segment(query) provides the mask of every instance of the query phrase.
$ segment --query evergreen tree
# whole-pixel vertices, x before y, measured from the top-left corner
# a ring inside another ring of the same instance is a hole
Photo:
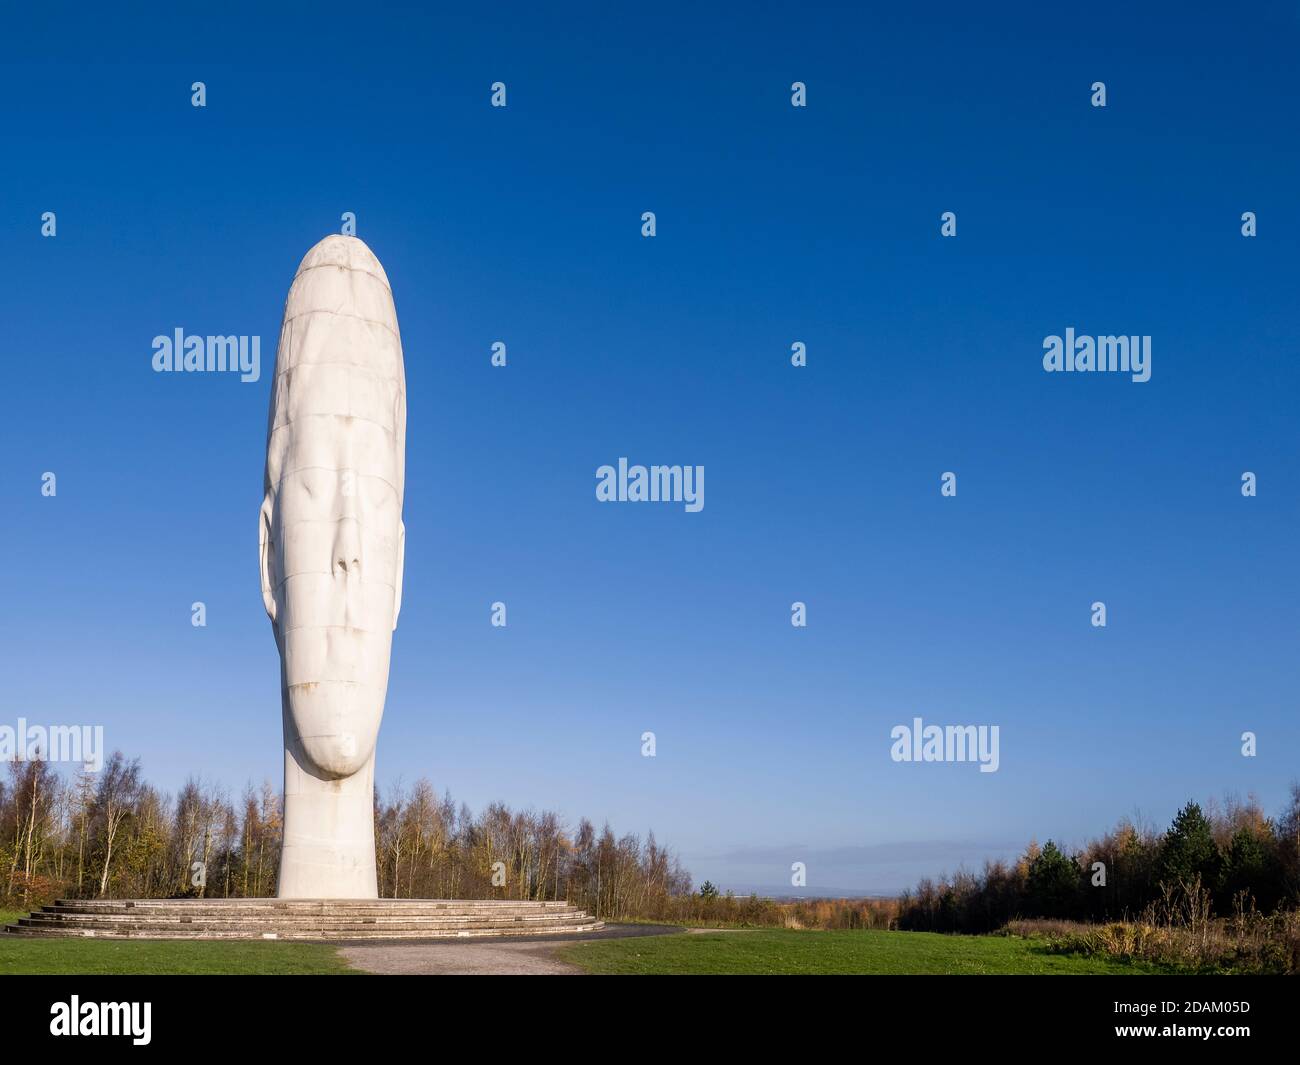
[[[1080,871],[1076,862],[1062,852],[1050,839],[1029,864],[1026,885],[1027,902],[1034,916],[1053,917],[1070,917],[1075,913],[1080,887]]]
[[[1197,802],[1189,802],[1176,816],[1163,842],[1159,864],[1159,880],[1167,885],[1189,884],[1199,873],[1202,886],[1213,893],[1219,888],[1222,871],[1222,860],[1208,821]]]
[[[1224,862],[1220,905],[1222,913],[1230,912],[1235,898],[1240,892],[1246,892],[1260,910],[1267,912],[1275,907],[1282,892],[1279,864],[1273,849],[1268,845],[1268,841],[1244,826],[1233,835]]]

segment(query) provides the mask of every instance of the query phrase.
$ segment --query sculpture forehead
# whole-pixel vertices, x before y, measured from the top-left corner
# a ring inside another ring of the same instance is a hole
[[[383,267],[367,246],[357,238],[331,234],[310,250],[301,262],[286,300],[270,400],[266,478],[268,489],[275,490],[284,477],[301,468],[351,469],[389,481],[401,497],[403,488],[406,410],[403,354],[392,295]]]
[[[328,424],[320,422],[320,416],[336,416],[351,421],[359,420],[371,422],[395,437],[404,439],[405,417],[405,395],[398,382],[356,366],[334,363],[330,364],[306,364],[274,375],[269,432],[301,424],[300,431],[329,432]]]
[[[395,445],[392,434],[371,422],[332,416],[322,416],[298,421],[273,432],[268,445],[266,471],[267,488],[275,493],[305,473],[325,473],[340,474],[348,470],[359,478],[372,478],[389,486],[401,503],[404,472],[401,451]]]

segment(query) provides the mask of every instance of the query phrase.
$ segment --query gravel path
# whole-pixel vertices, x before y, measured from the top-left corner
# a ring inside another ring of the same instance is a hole
[[[444,940],[340,943],[340,953],[353,966],[368,972],[386,975],[581,975],[581,970],[554,957],[554,948],[560,944],[598,939],[668,934],[684,931],[679,927],[650,925],[615,925],[594,933],[567,935],[515,937],[474,941]]]

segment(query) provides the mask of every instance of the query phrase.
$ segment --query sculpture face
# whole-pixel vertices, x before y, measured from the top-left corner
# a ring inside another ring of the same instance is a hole
[[[399,499],[394,491],[391,446],[372,423],[346,418],[313,419],[308,437],[312,461],[285,474],[278,485],[271,515],[269,562],[277,639],[290,718],[312,769],[328,779],[353,775],[374,752],[386,694],[392,633],[397,613],[397,590],[401,577],[402,530]],[[332,431],[328,439],[311,440],[309,435],[327,427]]]
[[[402,354],[392,296],[383,269],[368,248],[356,238],[331,235],[306,255],[290,288],[279,345],[272,394],[260,539],[263,597],[281,655],[286,744],[302,771],[325,781],[349,778],[371,764],[387,690],[391,641],[400,608],[404,546],[401,515],[404,478],[405,394]]]

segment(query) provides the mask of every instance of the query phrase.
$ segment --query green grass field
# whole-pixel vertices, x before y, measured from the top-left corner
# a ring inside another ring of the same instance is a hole
[[[694,933],[570,943],[557,946],[557,956],[590,973],[608,975],[694,974],[744,975],[857,974],[1042,974],[1047,975],[1146,974],[1170,971],[1149,965],[1123,963],[1109,958],[1051,954],[1042,940],[996,936],[950,936],[919,932],[763,930]],[[275,975],[333,975],[355,973],[331,945],[281,942],[212,942],[124,941],[84,939],[27,939],[0,937],[0,975],[120,974],[197,975],[248,974]],[[26,915],[0,911],[0,926]]]
[[[331,946],[322,944],[269,942],[201,942],[125,941],[82,939],[28,939],[0,936],[0,975],[20,974],[41,975],[211,975],[236,974],[281,975],[334,975],[354,972]],[[22,914],[0,912],[0,926],[16,921]]]
[[[1045,975],[1146,974],[1169,971],[1151,965],[1129,964],[1106,958],[1051,954],[1043,941],[999,936],[954,936],[916,932],[856,931],[742,930],[574,943],[559,948],[558,956],[590,973],[605,975],[706,974],[738,975],[869,974],[1041,974]]]

